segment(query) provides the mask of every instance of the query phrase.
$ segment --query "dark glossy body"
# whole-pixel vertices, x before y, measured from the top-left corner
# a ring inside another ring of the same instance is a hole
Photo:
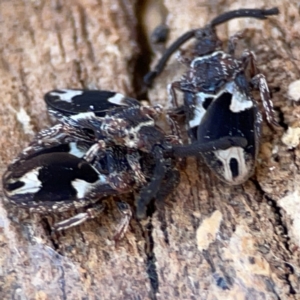
[[[259,89],[268,122],[277,125],[273,115],[273,107],[265,77],[260,73],[255,63],[255,58],[252,52],[245,50],[240,58],[235,57],[235,44],[237,39],[241,38],[241,34],[231,37],[228,43],[228,52],[222,51],[222,43],[216,35],[215,26],[231,19],[239,17],[251,17],[265,20],[270,15],[279,14],[277,7],[269,10],[249,9],[242,9],[225,13],[215,18],[205,28],[192,30],[183,35],[169,47],[153,71],[145,76],[145,82],[149,85],[157,75],[161,72],[172,53],[191,38],[195,38],[196,42],[189,54],[180,59],[188,65],[188,70],[179,81],[173,82],[170,86],[170,91],[175,107],[177,103],[176,89],[184,92],[184,104],[182,108],[185,114],[188,133],[191,141],[191,145],[184,145],[185,151],[181,149],[180,156],[202,156],[209,167],[220,179],[231,185],[241,184],[253,174],[258,151],[262,118],[252,94],[252,89]],[[206,151],[198,151],[197,146],[208,143],[215,144],[215,147]],[[234,144],[227,143],[231,138],[236,140]]]

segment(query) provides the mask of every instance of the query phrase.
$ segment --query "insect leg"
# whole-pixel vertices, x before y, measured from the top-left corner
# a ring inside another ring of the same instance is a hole
[[[261,99],[263,104],[266,115],[267,120],[269,124],[272,124],[278,127],[279,125],[275,118],[273,107],[273,103],[271,99],[268,86],[266,80],[265,76],[262,74],[257,74],[252,78],[252,82],[253,84],[260,92]]]
[[[228,43],[228,53],[233,56],[234,56],[236,48],[237,42],[239,40],[243,38],[245,34],[245,31],[247,30],[242,30],[244,31],[238,32],[229,38]]]
[[[139,159],[140,159],[139,155],[129,154],[127,154],[126,157],[129,164],[134,174],[134,176],[138,185],[145,184],[146,182],[145,176],[144,175],[141,169],[141,165]]]
[[[104,152],[106,148],[106,144],[103,140],[99,140],[98,142],[91,146],[84,156],[83,159],[87,161],[88,162],[93,162],[93,160],[97,157],[100,152]]]
[[[276,126],[279,126],[276,120],[275,119],[273,107],[273,103],[272,103],[270,94],[268,86],[266,79],[264,75],[260,73],[260,71],[256,65],[254,53],[248,50],[245,50],[242,55],[243,64],[245,69],[250,69],[250,74],[252,78],[251,82],[255,88],[259,90],[261,98],[264,108],[267,120],[270,124],[272,124]]]
[[[181,90],[180,85],[180,81],[176,81],[174,82],[173,82],[167,86],[168,93],[170,101],[172,107],[177,108],[178,108],[178,104],[177,97],[175,89],[177,89]]]
[[[128,228],[130,220],[131,220],[132,216],[132,212],[130,206],[126,202],[122,201],[118,201],[117,204],[118,209],[119,211],[123,216],[121,220],[118,225],[117,229],[113,237],[113,239],[116,241],[120,241],[118,240],[122,239]]]
[[[144,218],[146,213],[146,209],[148,205],[155,196],[157,193],[160,187],[165,175],[165,160],[163,157],[163,151],[159,146],[154,149],[155,162],[156,162],[152,178],[149,184],[142,188],[139,194],[138,198],[136,202],[137,210],[137,217],[140,219]]]
[[[165,177],[165,182],[160,189],[157,194],[155,198],[156,198],[156,205],[159,207],[157,208],[162,207],[165,198],[176,188],[179,183],[180,179],[180,173],[177,169],[173,168],[171,168],[166,172]]]
[[[95,218],[98,215],[104,210],[105,206],[101,203],[96,203],[91,207],[87,208],[85,212],[77,214],[74,216],[70,218],[57,223],[53,225],[52,230],[56,232],[59,231],[73,227],[79,225],[87,220]]]
[[[107,148],[105,152],[106,156],[107,176],[108,183],[114,191],[118,194],[124,193],[132,191],[136,183],[136,181],[133,175],[126,157],[126,152],[116,147]]]

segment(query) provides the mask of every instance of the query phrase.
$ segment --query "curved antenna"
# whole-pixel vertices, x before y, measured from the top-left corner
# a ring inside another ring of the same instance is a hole
[[[193,37],[194,37],[196,30],[192,30],[187,32],[180,37],[168,48],[159,61],[155,67],[153,71],[148,72],[144,77],[144,82],[147,86],[151,86],[152,82],[153,82],[154,78],[160,74],[164,68],[167,62],[170,57],[180,46]]]
[[[224,13],[213,19],[207,27],[214,27],[229,20],[236,18],[248,17],[260,19],[267,19],[267,16],[280,14],[277,7],[269,9],[265,10],[266,9],[241,9],[228,12]],[[183,44],[190,39],[195,36],[195,33],[200,29],[195,29],[187,32],[177,39],[166,51],[158,62],[153,71],[148,72],[144,77],[144,82],[147,86],[151,86],[154,80],[162,71],[171,55]]]
[[[212,20],[210,24],[211,26],[215,26],[235,18],[240,18],[247,17],[259,19],[267,19],[267,16],[274,15],[278,15],[279,11],[277,7],[275,7],[267,10],[261,9],[242,9],[231,11],[225,13],[220,15]]]

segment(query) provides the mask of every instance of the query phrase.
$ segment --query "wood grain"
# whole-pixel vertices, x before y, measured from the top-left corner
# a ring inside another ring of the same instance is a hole
[[[255,175],[242,186],[230,187],[216,179],[202,162],[191,158],[187,162],[187,168],[183,170],[180,185],[167,201],[164,224],[155,212],[152,221],[153,248],[158,285],[158,291],[153,290],[148,276],[145,249],[146,222],[140,223],[133,219],[124,238],[116,245],[112,238],[117,223],[120,217],[112,200],[108,202],[106,212],[94,220],[54,236],[49,236],[49,227],[53,222],[63,219],[63,215],[43,216],[8,207],[1,200],[0,209],[0,299],[300,299],[299,270],[300,223],[300,198],[299,105],[289,88],[290,84],[299,79],[300,39],[300,14],[298,1],[266,1],[222,0],[164,1],[158,10],[149,9],[155,5],[150,0],[146,5],[127,0],[95,1],[91,0],[61,1],[40,0],[30,1],[13,0],[0,2],[0,129],[0,176],[4,172],[8,164],[27,144],[36,132],[50,125],[42,98],[44,93],[54,88],[96,88],[120,91],[130,96],[140,95],[142,89],[134,80],[146,66],[140,56],[147,46],[142,27],[153,28],[157,19],[166,19],[170,34],[167,45],[188,29],[200,27],[217,15],[227,10],[247,7],[256,8],[278,6],[281,14],[266,21],[250,19],[233,20],[217,28],[220,38],[225,41],[230,35],[247,28],[241,49],[248,48],[256,53],[258,63],[273,91],[273,101],[281,128],[275,130],[264,123],[261,146]],[[168,108],[166,85],[181,76],[175,55],[147,95],[153,104],[160,103]],[[165,14],[156,18],[148,18],[156,12]],[[153,64],[160,54],[155,54]],[[292,148],[290,140],[295,141]]]

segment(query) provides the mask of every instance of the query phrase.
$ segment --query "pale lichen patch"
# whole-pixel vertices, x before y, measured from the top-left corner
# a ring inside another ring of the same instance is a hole
[[[289,149],[291,149],[296,147],[299,145],[300,133],[300,127],[294,127],[296,128],[290,127],[288,129],[283,135],[281,139],[284,144],[287,145]]]
[[[278,205],[285,210],[285,211],[289,217],[292,221],[292,226],[290,227],[291,231],[290,234],[295,237],[295,241],[300,247],[300,197],[299,192],[300,191],[296,190],[294,192],[282,198],[278,201]]]
[[[219,230],[221,222],[223,218],[223,217],[220,211],[216,210],[210,217],[204,220],[198,228],[196,234],[197,243],[198,249],[199,251],[206,250],[209,246],[216,238],[216,236]]]
[[[295,101],[299,101],[300,99],[300,80],[297,80],[293,82],[289,85],[288,90],[288,96],[291,100]]]
[[[17,119],[21,124],[23,128],[25,134],[32,135],[34,135],[34,132],[33,127],[31,123],[31,118],[25,110],[24,108],[19,108],[21,109],[17,112],[16,113]]]

